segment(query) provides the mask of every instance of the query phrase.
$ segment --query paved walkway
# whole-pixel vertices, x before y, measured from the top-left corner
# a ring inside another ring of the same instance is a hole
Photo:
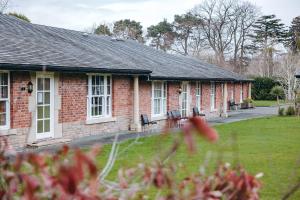
[[[233,111],[229,112],[228,118],[223,118],[219,117],[210,119],[207,121],[212,125],[230,123],[250,119],[264,117],[276,115],[278,108],[276,107],[257,107],[259,108],[252,109]],[[69,146],[73,148],[78,147],[82,148],[91,146],[95,144],[104,144],[113,143],[115,136],[111,135],[105,135],[107,136],[99,135],[89,136],[73,140],[69,145]],[[154,132],[148,133],[150,132],[138,133],[140,134],[134,133],[124,132],[119,135],[118,141],[124,141],[129,139],[133,139],[137,137],[145,137],[159,134],[158,132]],[[60,148],[63,144],[58,144],[60,145],[47,146],[32,150],[25,150],[28,151],[55,151]]]

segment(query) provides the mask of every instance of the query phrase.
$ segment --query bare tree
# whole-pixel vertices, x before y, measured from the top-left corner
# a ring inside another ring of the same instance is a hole
[[[251,28],[252,26],[255,22],[258,16],[259,11],[257,7],[251,3],[247,2],[242,2],[238,4],[236,4],[235,12],[235,16],[231,19],[233,19],[232,24],[233,22],[233,40],[232,44],[233,48],[233,57],[232,61],[234,68],[235,71],[241,74],[245,72],[244,66],[248,65],[246,56],[246,49],[247,41],[249,41],[249,33],[251,32]]]
[[[208,43],[214,52],[219,65],[225,66],[225,54],[229,53],[234,35],[234,20],[236,9],[236,1],[230,0],[211,0],[209,1],[207,0],[201,4],[196,6],[191,12],[203,22],[201,23],[203,32],[204,33]]]
[[[2,13],[6,10],[8,6],[9,0],[0,0],[0,13]]]
[[[294,54],[290,51],[289,53],[279,56],[275,72],[275,74],[278,78],[278,80],[285,92],[285,94],[288,100],[293,100],[294,96],[294,91],[297,87],[297,81],[295,77],[296,72],[300,69],[300,55],[298,54]]]

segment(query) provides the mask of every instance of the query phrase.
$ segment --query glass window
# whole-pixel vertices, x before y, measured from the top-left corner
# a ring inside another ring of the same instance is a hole
[[[240,88],[240,103],[244,102],[243,101],[243,83],[241,83]]]
[[[0,72],[0,128],[8,128],[9,126],[9,117],[10,111],[9,106],[9,74],[6,72]]]
[[[88,108],[89,118],[106,117],[112,116],[111,115],[111,85],[111,76],[109,75],[89,75],[89,89],[88,104]]]
[[[154,81],[152,85],[152,90],[153,108],[152,108],[154,116],[167,114],[166,113],[167,111],[167,83],[165,82]]]
[[[196,82],[196,107],[200,110],[201,110],[201,106],[202,94],[202,84],[200,82]]]
[[[211,82],[210,95],[210,103],[211,111],[215,110],[216,99],[215,96],[216,90],[216,86],[214,82]]]

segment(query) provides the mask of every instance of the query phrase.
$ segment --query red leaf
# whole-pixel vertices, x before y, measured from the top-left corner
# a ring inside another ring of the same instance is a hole
[[[217,132],[206,123],[202,118],[198,117],[192,117],[194,118],[190,118],[191,123],[194,125],[198,133],[203,136],[207,139],[212,142],[214,142],[218,140],[218,136]]]

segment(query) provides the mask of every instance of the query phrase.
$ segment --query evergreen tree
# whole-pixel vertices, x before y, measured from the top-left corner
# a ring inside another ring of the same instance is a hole
[[[104,24],[99,25],[96,29],[95,28],[94,34],[100,35],[104,35],[111,36],[112,34],[108,26]]]
[[[191,38],[193,34],[193,30],[200,24],[200,20],[194,15],[190,13],[186,13],[188,14],[179,15],[175,15],[174,17],[174,21],[173,23],[176,35],[176,41],[178,45],[179,43],[179,52],[183,54],[184,55],[188,55],[188,49],[189,45],[188,43]]]
[[[127,19],[123,20],[116,21],[114,24],[113,33],[116,37],[117,37],[125,39],[129,39],[136,40],[142,43],[144,42],[143,36],[142,35],[143,33],[142,28],[143,28],[140,22],[137,22],[133,20]]]
[[[290,37],[291,35],[290,40],[291,40],[290,42],[290,46],[293,52],[296,53],[300,52],[300,16],[296,16],[298,17],[295,17],[292,21],[290,29]]]
[[[11,12],[7,15],[13,16],[17,18],[30,23],[31,22],[29,18],[22,14],[14,12],[13,13]]]
[[[259,52],[263,55],[265,69],[264,74],[265,76],[269,77],[273,76],[274,67],[273,58],[276,49],[275,49],[277,44],[284,43],[287,41],[288,34],[283,23],[282,24],[280,19],[277,19],[275,15],[268,15],[260,17],[254,24],[253,27],[253,34],[251,35],[252,41],[251,49],[255,52]]]
[[[147,32],[147,37],[152,39],[150,45],[156,48],[156,49],[160,49],[164,51],[166,51],[171,48],[171,47],[174,42],[174,33],[172,28],[172,24],[168,23],[166,19],[164,21],[160,22],[156,25],[151,25],[153,26],[148,27]]]

